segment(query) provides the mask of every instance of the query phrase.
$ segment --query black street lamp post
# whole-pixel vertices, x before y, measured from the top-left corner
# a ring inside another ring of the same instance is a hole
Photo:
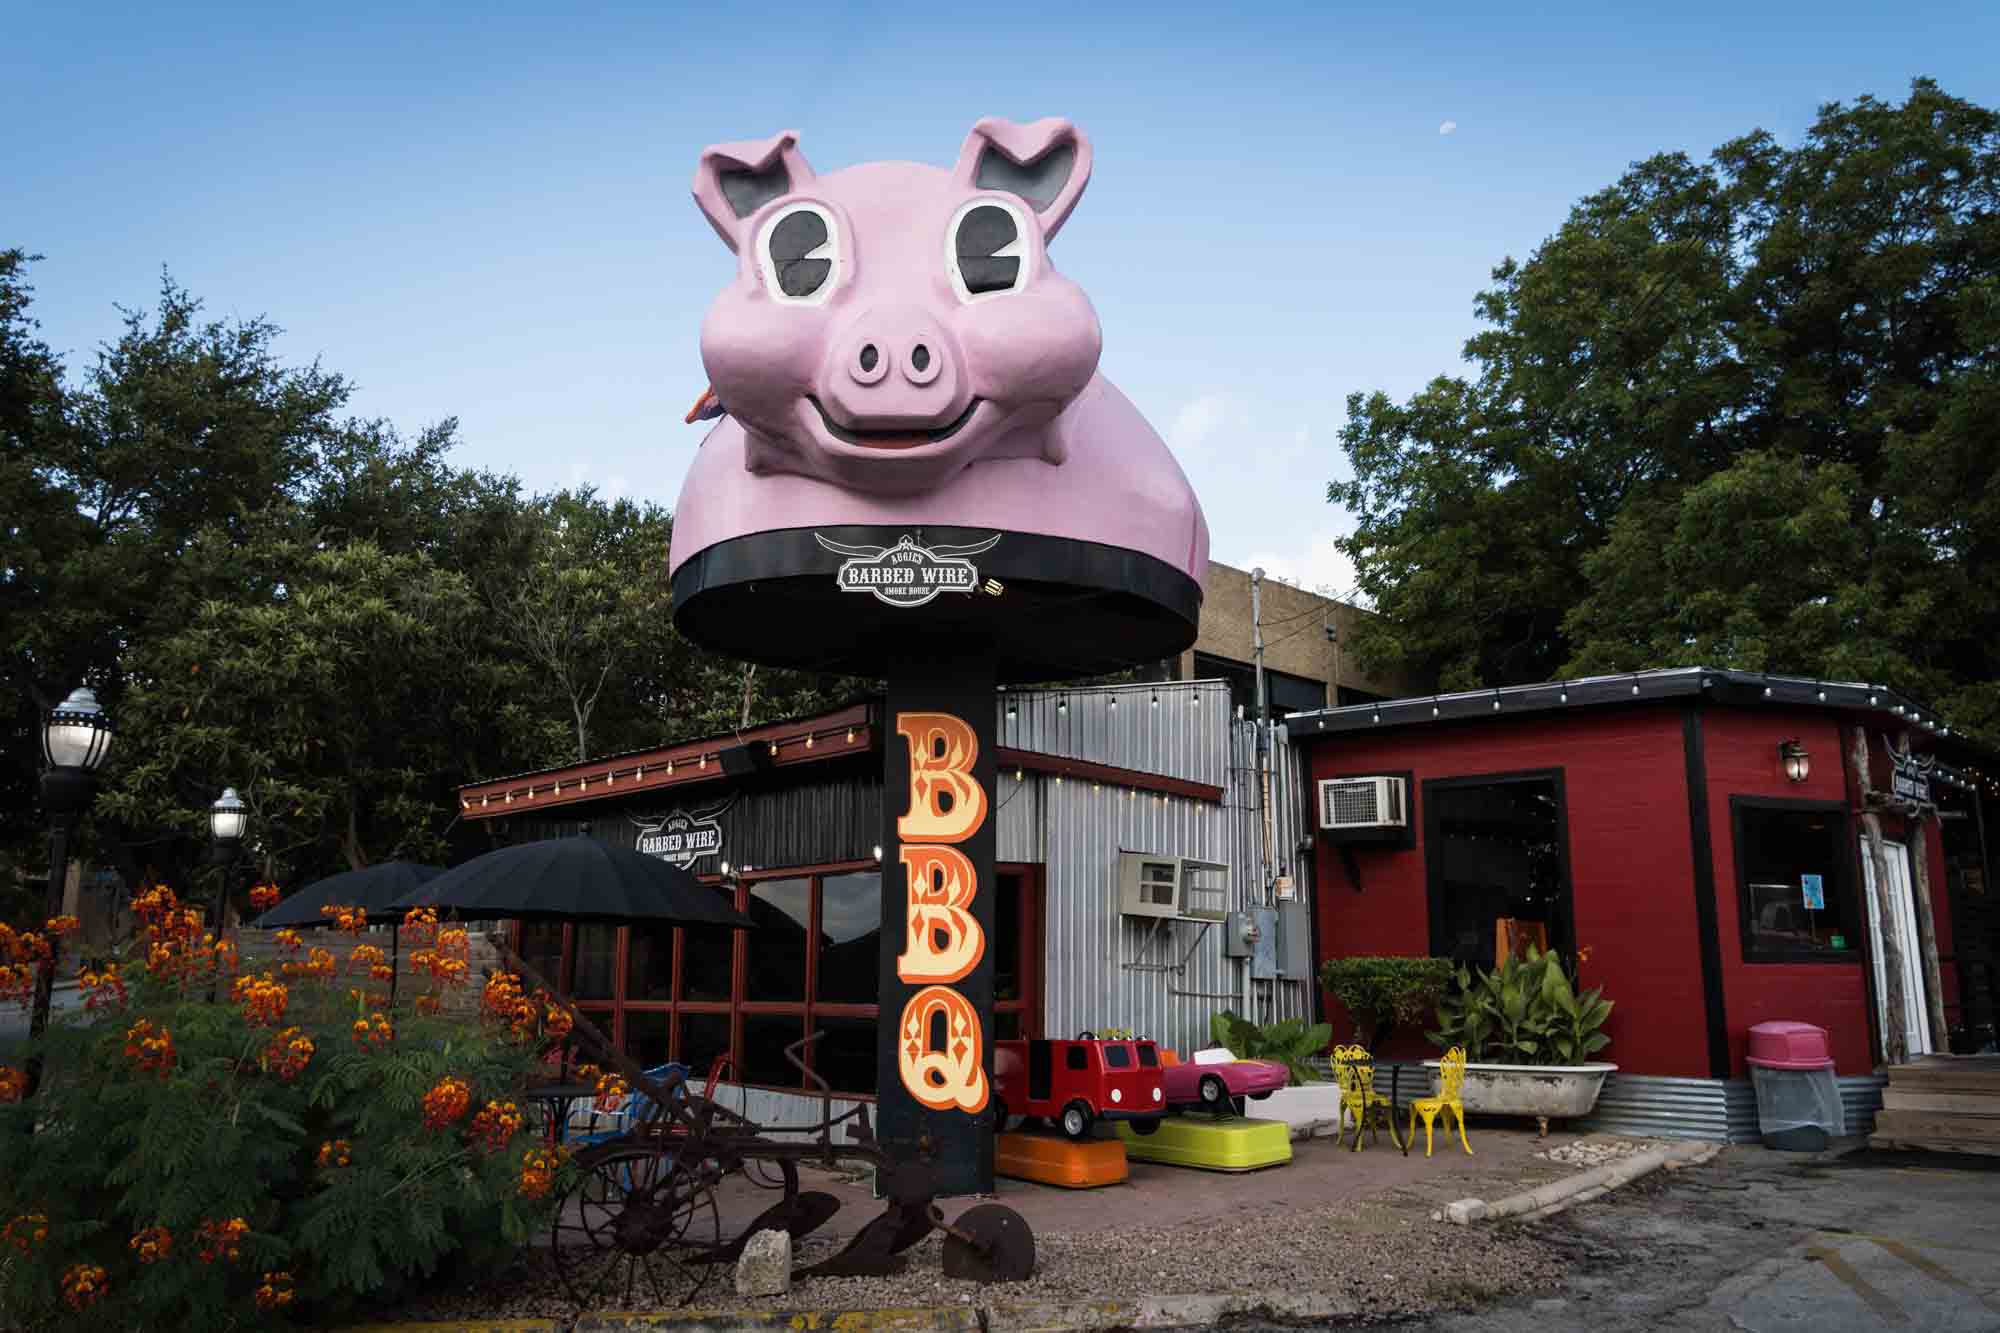
[[[211,860],[217,869],[217,885],[214,896],[210,923],[217,939],[221,938],[231,873],[247,827],[248,813],[246,806],[231,786],[210,806],[211,843]],[[212,999],[219,975],[212,979],[211,992]]]
[[[41,781],[43,804],[50,826],[50,857],[45,904],[45,920],[61,915],[72,833],[96,797],[97,772],[108,755],[115,732],[90,688],[79,688],[50,713],[42,733],[45,768]],[[47,935],[48,957],[38,973],[30,1022],[30,1038],[39,1038],[47,1027],[60,951],[60,936]],[[27,1091],[31,1096],[40,1076],[39,1056],[29,1061]]]

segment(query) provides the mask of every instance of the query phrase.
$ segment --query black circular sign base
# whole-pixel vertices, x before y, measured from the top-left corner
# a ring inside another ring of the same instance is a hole
[[[675,625],[694,643],[745,660],[776,667],[867,675],[894,675],[911,663],[945,654],[990,656],[1000,682],[1025,683],[1096,675],[1177,656],[1195,640],[1202,595],[1198,582],[1154,557],[1106,545],[1033,534],[928,525],[899,528],[847,526],[759,533],[716,544],[687,559],[672,575]]]

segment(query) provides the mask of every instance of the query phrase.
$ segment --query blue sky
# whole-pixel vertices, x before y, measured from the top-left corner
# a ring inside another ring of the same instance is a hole
[[[977,117],[1068,115],[1094,139],[1095,177],[1051,257],[1090,293],[1105,328],[1104,368],[1170,440],[1204,501],[1218,558],[1339,590],[1351,580],[1330,544],[1346,521],[1323,497],[1344,466],[1336,441],[1349,391],[1382,389],[1400,398],[1458,364],[1475,294],[1502,256],[1526,256],[1583,196],[1656,150],[1707,151],[1755,127],[1794,143],[1822,102],[1870,93],[1898,101],[1920,73],[1979,103],[2000,104],[2000,5],[1903,3],[1295,5],[1056,5],[511,6],[28,6],[10,16],[5,79],[17,124],[0,160],[0,242],[46,255],[33,272],[44,336],[80,369],[119,326],[114,303],[148,304],[163,264],[217,313],[270,316],[289,360],[319,359],[357,381],[356,410],[414,429],[447,414],[462,420],[461,463],[514,472],[535,490],[583,482],[672,504],[702,431],[680,420],[705,383],[697,352],[700,315],[734,268],[686,193],[703,146],[795,127],[817,171],[888,157],[948,165]]]

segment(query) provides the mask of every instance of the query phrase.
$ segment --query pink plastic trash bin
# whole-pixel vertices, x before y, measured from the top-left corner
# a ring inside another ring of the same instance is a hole
[[[1758,1104],[1759,1132],[1766,1147],[1790,1151],[1823,1151],[1830,1138],[1844,1134],[1844,1114],[1825,1029],[1799,1021],[1775,1021],[1757,1024],[1749,1029],[1747,1059]]]

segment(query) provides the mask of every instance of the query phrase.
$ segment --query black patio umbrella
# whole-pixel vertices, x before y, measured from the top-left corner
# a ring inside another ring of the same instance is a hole
[[[582,836],[540,840],[501,848],[474,858],[411,890],[387,906],[392,914],[424,907],[453,911],[466,920],[506,920],[707,925],[754,928],[757,923],[728,905],[724,896],[699,881],[692,873],[658,858]]]
[[[444,873],[444,868],[394,860],[326,877],[293,892],[249,924],[254,929],[298,928],[330,925],[333,920],[322,913],[327,905],[357,906],[366,910],[371,917],[401,915],[388,909],[392,901]]]

